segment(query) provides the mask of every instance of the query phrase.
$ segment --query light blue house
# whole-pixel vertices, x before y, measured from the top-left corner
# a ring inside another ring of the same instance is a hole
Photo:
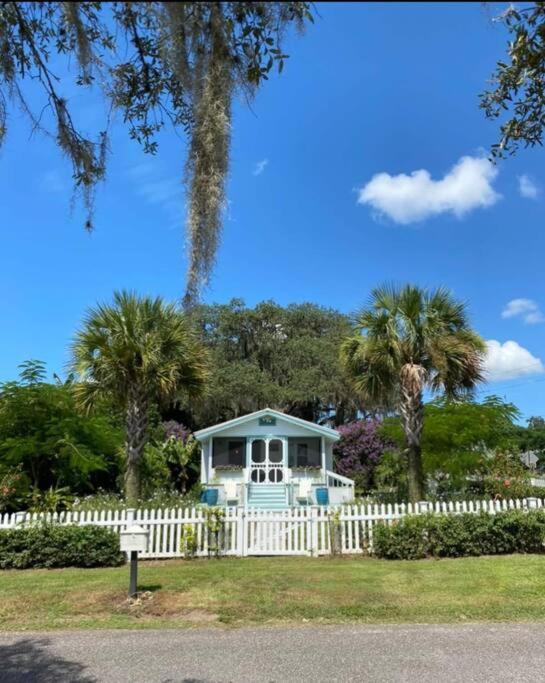
[[[334,505],[351,502],[354,497],[354,481],[333,472],[333,445],[339,438],[338,431],[267,408],[196,432],[195,436],[202,445],[201,466],[201,482],[205,488],[216,488],[218,492],[218,504],[243,506],[272,509],[303,505],[326,504]]]

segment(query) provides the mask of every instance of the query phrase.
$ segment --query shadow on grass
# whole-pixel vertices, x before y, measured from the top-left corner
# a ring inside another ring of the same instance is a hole
[[[85,675],[86,666],[79,663],[65,659],[49,650],[50,641],[46,638],[23,638],[13,643],[0,645],[0,682],[5,683],[27,683],[31,681],[35,683],[50,683],[58,681],[69,681],[75,683],[96,683],[96,678]]]
[[[161,589],[162,589],[162,584],[138,584],[138,591],[139,593],[144,592],[155,592]]]

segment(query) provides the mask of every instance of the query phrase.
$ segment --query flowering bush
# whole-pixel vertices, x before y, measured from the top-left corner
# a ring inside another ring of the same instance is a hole
[[[18,503],[21,496],[21,490],[24,484],[24,478],[20,468],[16,468],[7,471],[0,475],[0,513],[9,512],[16,510],[20,507]]]
[[[485,460],[483,473],[484,489],[487,494],[494,498],[509,499],[522,498],[532,494],[530,480],[530,475],[521,462],[518,456],[506,453],[499,452]]]
[[[351,478],[355,480],[357,488],[361,490],[367,490],[373,486],[373,474],[385,451],[392,445],[379,433],[380,422],[369,420],[360,420],[337,428],[342,437],[334,446],[333,450],[335,461],[335,468],[338,473]]]

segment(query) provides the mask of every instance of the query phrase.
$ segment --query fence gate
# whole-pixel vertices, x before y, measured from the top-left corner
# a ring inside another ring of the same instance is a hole
[[[243,549],[243,555],[307,555],[318,554],[318,530],[317,519],[310,509],[300,508],[273,511],[248,509],[245,514]]]

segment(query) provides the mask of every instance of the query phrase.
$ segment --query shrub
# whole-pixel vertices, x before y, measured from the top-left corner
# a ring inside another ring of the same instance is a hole
[[[451,515],[433,515],[409,516],[397,521],[392,525],[380,524],[375,527],[374,536],[374,553],[379,557],[387,559],[419,559],[427,557],[457,557],[517,553],[544,553],[543,543],[545,538],[545,511],[525,511],[517,510],[494,515],[487,513]]]
[[[379,434],[380,422],[372,420],[359,420],[339,427],[340,440],[334,444],[333,449],[336,471],[340,474],[354,479],[358,490],[367,490],[372,484],[374,472],[386,449],[392,444]]]
[[[171,490],[158,490],[148,497],[144,497],[138,501],[136,507],[142,509],[166,509],[190,507],[197,505],[199,503],[200,491],[200,485],[193,488],[188,494],[183,495]],[[125,499],[119,494],[108,492],[101,492],[76,499],[70,508],[75,511],[123,510],[133,506],[128,505]]]
[[[92,525],[84,526],[48,524],[41,523],[30,526],[0,531],[0,569],[54,568],[67,567],[94,567],[117,566],[123,563],[124,558],[119,549],[119,538],[112,530]]]

